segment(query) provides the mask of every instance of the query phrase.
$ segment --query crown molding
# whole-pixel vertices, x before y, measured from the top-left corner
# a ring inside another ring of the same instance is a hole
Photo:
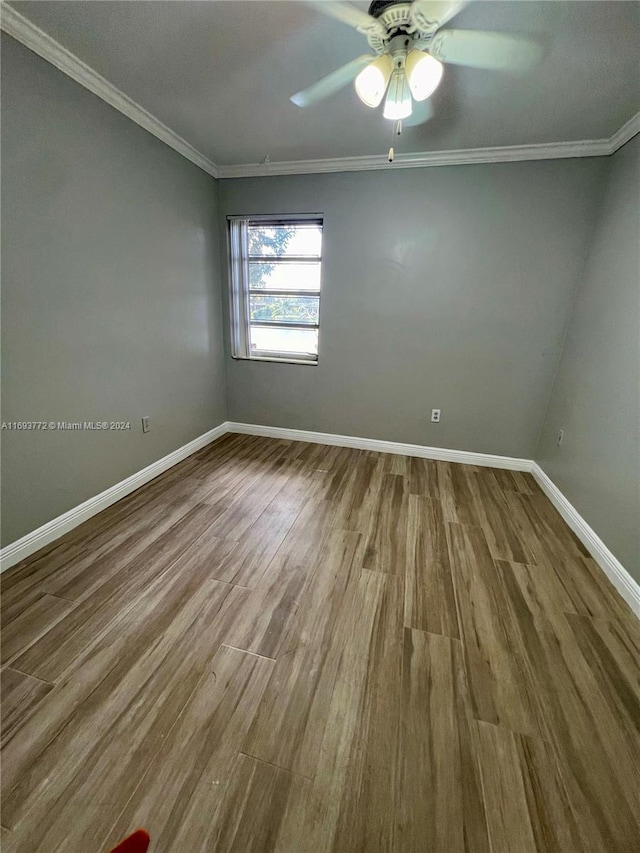
[[[385,155],[350,157],[299,161],[273,162],[261,164],[218,165],[218,178],[230,178],[317,173],[346,172],[459,165],[514,162],[582,157],[605,156],[611,153],[609,139],[484,148],[435,151],[396,155],[392,164]]]
[[[629,141],[635,136],[640,133],[640,111],[630,119],[614,134],[609,138],[610,154],[615,153],[621,147]]]
[[[171,129],[100,75],[72,53],[5,2],[0,4],[0,28],[74,80],[133,121],[200,168],[214,177],[218,177],[218,170],[215,164]]]
[[[275,175],[318,174],[323,173],[363,171],[490,163],[501,163],[570,158],[610,156],[640,132],[640,111],[609,138],[513,146],[506,146],[411,153],[397,155],[392,164],[382,155],[296,161],[285,161],[256,164],[218,165],[218,178],[258,177]]]
[[[490,163],[501,163],[584,157],[609,156],[640,132],[640,112],[635,115],[608,139],[582,140],[515,146],[506,146],[398,154],[391,164],[384,155],[362,156],[294,161],[279,161],[261,164],[217,165],[158,119],[105,79],[72,53],[5,2],[0,2],[0,28],[196,165],[215,178],[230,178],[365,171]]]

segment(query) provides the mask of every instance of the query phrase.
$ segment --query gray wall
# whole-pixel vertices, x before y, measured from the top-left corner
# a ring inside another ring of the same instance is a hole
[[[3,421],[131,421],[133,429],[125,432],[2,432],[2,541],[5,545],[219,424],[225,419],[224,372],[221,337],[215,180],[12,39],[2,35],[2,303],[4,319],[2,358]],[[142,415],[152,418],[152,431],[143,436],[139,423]]]
[[[640,136],[611,157],[608,188],[577,295],[537,454],[541,466],[639,583],[640,579]],[[565,430],[562,447],[556,445],[558,430]]]
[[[224,180],[220,182],[220,218],[230,214],[321,212],[325,215],[319,366],[304,366],[227,360],[228,412],[232,420],[532,458],[556,367],[573,294],[593,225],[607,167],[605,158],[337,174]],[[429,421],[431,408],[442,408],[442,422],[436,426]]]

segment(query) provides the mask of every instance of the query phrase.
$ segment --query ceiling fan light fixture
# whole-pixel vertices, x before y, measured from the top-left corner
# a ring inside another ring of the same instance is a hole
[[[406,74],[412,96],[417,101],[426,100],[435,90],[441,81],[443,73],[443,64],[429,54],[419,50],[413,50],[407,55],[406,66]]]
[[[399,120],[407,118],[412,114],[412,99],[407,76],[403,67],[398,67],[393,71],[390,82],[384,107],[383,114],[384,118],[391,120]]]
[[[357,95],[364,104],[372,108],[377,107],[381,102],[387,88],[393,67],[393,63],[389,55],[382,54],[365,67],[356,78],[355,87]]]

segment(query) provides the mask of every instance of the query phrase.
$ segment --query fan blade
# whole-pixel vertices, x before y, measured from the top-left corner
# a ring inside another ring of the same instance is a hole
[[[411,6],[410,14],[412,22],[421,30],[427,32],[435,31],[446,23],[463,9],[469,2],[469,0],[414,0]]]
[[[539,60],[542,54],[541,46],[535,42],[526,39],[495,32],[455,30],[444,30],[436,33],[428,48],[428,52],[441,62],[463,65],[477,68],[518,72],[527,70]]]
[[[384,27],[377,19],[358,8],[346,2],[334,2],[334,0],[312,0],[312,5],[319,11],[329,16],[357,29],[361,32],[366,33],[372,33],[384,36],[386,32]]]
[[[290,100],[299,107],[306,107],[319,101],[339,90],[354,80],[360,71],[377,57],[370,55],[362,55],[329,74],[306,89],[291,96]]]

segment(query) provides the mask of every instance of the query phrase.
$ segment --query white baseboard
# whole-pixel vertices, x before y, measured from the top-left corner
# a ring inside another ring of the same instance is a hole
[[[381,440],[234,422],[228,422],[227,427],[230,432],[347,447],[475,465],[521,471],[532,473],[547,496],[558,510],[570,528],[580,539],[635,614],[640,618],[640,587],[590,526],[534,460],[393,442]]]
[[[490,467],[521,471],[531,471],[532,460],[518,458],[402,443],[359,437],[234,422],[228,422],[227,427],[230,432],[337,446],[376,451],[386,453]]]
[[[558,510],[568,525],[583,543],[632,610],[640,619],[640,587],[599,537],[537,463],[533,460],[395,442],[359,437],[234,422],[225,422],[96,496],[51,521],[0,551],[0,571],[4,571],[74,528],[81,523],[119,500],[195,452],[228,432],[346,447],[467,464],[528,472],[532,473],[547,496]]]
[[[37,551],[119,500],[195,452],[228,432],[228,424],[224,422],[169,454],[92,498],[61,515],[9,545],[0,551],[0,572],[4,571]]]
[[[634,613],[640,618],[640,587],[605,544],[543,470],[536,462],[531,462],[531,472],[544,492],[562,516],[564,520],[585,546]]]

